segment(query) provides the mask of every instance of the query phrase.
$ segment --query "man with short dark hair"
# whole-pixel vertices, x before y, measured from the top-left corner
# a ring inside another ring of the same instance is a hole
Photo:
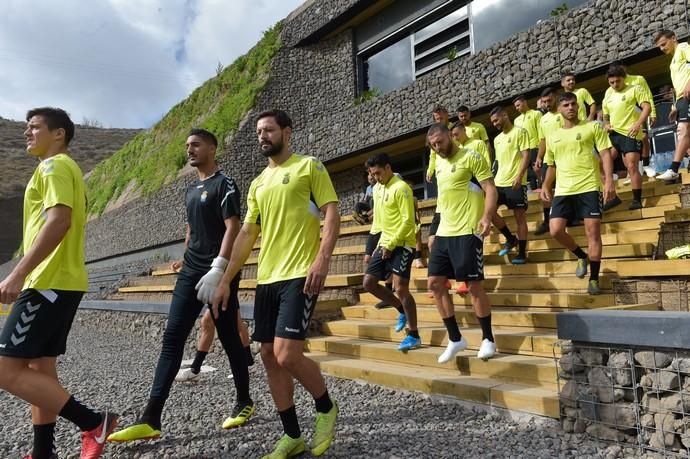
[[[600,158],[603,166],[605,181],[603,188],[605,200],[609,200],[616,193],[613,181],[613,164],[610,155],[611,143],[605,132],[598,123],[587,122],[579,119],[576,94],[565,92],[558,98],[558,109],[563,121],[563,126],[550,133],[545,160],[548,167],[540,198],[551,203],[550,233],[558,242],[572,252],[578,259],[576,275],[580,279],[586,276],[589,264],[591,271],[587,289],[590,295],[600,294],[599,277],[602,251],[601,228],[602,208]],[[588,251],[586,254],[566,231],[568,221],[576,218],[583,220],[588,241]],[[556,184],[555,194],[551,195],[554,180]],[[593,154],[595,148],[599,153],[599,157]]]
[[[247,199],[247,215],[234,245],[229,263],[214,295],[212,307],[214,314],[226,309],[231,295],[230,284],[250,255],[260,232],[262,236],[258,262],[257,285],[254,312],[255,327],[253,339],[261,343],[261,355],[266,371],[270,391],[279,413],[284,432],[266,459],[281,459],[302,454],[306,448],[294,405],[294,379],[298,380],[315,400],[316,422],[310,448],[312,456],[324,455],[334,439],[338,406],[329,396],[324,379],[316,363],[304,355],[304,342],[319,293],[324,287],[332,254],[339,232],[338,199],[326,168],[317,158],[295,154],[290,151],[292,121],[285,111],[270,110],[258,114],[256,129],[261,155],[268,159],[268,165],[251,183]],[[325,218],[322,233],[320,229],[320,216],[323,212]]]
[[[575,88],[576,84],[576,75],[571,72],[567,72],[562,76],[561,85],[564,91],[574,93],[578,99],[579,113],[579,117],[581,120],[594,121],[596,117],[597,109],[597,105],[592,96],[585,87]]]
[[[633,199],[628,210],[635,210],[642,208],[642,179],[639,169],[639,162],[642,149],[643,127],[651,110],[651,104],[643,89],[639,85],[629,86],[625,83],[626,72],[621,66],[611,66],[606,74],[609,85],[604,97],[602,109],[605,124],[603,129],[608,132],[613,146],[622,157],[632,184]],[[637,108],[641,106],[641,112]]]
[[[24,215],[22,257],[12,271],[0,284],[0,304],[15,303],[0,333],[0,388],[31,404],[31,413],[34,435],[32,452],[24,459],[56,459],[54,440],[55,423],[58,415],[77,425],[82,433],[81,459],[99,458],[104,448],[106,436],[116,427],[118,415],[106,412],[98,413],[81,404],[62,387],[58,379],[56,364],[57,357],[65,353],[68,335],[79,304],[88,287],[84,250],[84,234],[86,219],[86,197],[82,171],[68,153],[68,146],[76,131],[68,113],[58,108],[44,107],[31,110],[26,115],[27,126],[24,132],[27,152],[40,161],[27,186],[24,198]]]
[[[471,139],[476,139],[484,141],[490,153],[490,156],[493,156],[493,150],[489,140],[487,132],[484,126],[480,123],[472,121],[471,110],[465,105],[460,105],[457,110],[458,120],[463,123],[468,137]]]
[[[679,177],[678,169],[690,146],[690,46],[686,43],[679,43],[675,32],[664,28],[655,36],[655,43],[664,54],[672,56],[670,67],[671,79],[677,98],[675,107],[672,111],[670,117],[678,122],[677,133],[677,142],[673,161],[670,169],[656,177],[661,180],[674,180]]]
[[[541,175],[543,184],[547,168],[543,161],[548,145],[548,137],[562,126],[562,117],[558,111],[556,99],[557,95],[555,88],[547,87],[542,91],[541,96],[542,102],[547,109],[547,111],[540,120],[539,127],[539,144],[537,158],[535,162],[535,172]],[[551,206],[551,202],[543,199],[543,221],[533,234],[537,235],[541,235],[549,232],[549,221]]]
[[[401,332],[408,324],[408,333],[397,348],[404,352],[421,346],[421,340],[417,329],[416,308],[415,300],[409,290],[410,275],[416,242],[416,227],[414,197],[408,184],[394,174],[389,157],[385,154],[379,154],[370,158],[367,162],[370,174],[377,180],[379,187],[380,204],[376,208],[380,216],[381,236],[378,245],[369,263],[363,282],[363,287],[378,298],[397,309],[400,314],[394,331]],[[387,279],[390,275],[392,277],[395,294],[379,284],[379,281]]]
[[[539,143],[539,123],[543,114],[537,110],[530,109],[527,99],[524,95],[520,95],[513,100],[513,105],[520,115],[515,118],[514,125],[522,128],[527,131],[529,140],[530,162],[530,166],[528,169],[528,181],[533,191],[537,189],[540,177],[534,172],[534,164],[537,158]]]
[[[184,255],[184,262],[176,281],[160,352],[148,401],[141,416],[135,424],[109,436],[108,440],[114,442],[125,442],[137,440],[152,440],[160,437],[162,428],[162,412],[182,360],[186,340],[205,304],[210,304],[216,286],[230,257],[240,224],[240,192],[234,180],[219,170],[216,160],[217,141],[215,135],[205,129],[192,129],[186,141],[186,147],[189,164],[197,170],[198,179],[188,186],[185,196],[187,219],[186,231],[188,243]],[[239,308],[238,291],[240,278],[238,274],[232,282],[231,308],[212,316],[219,337],[229,361],[237,394],[237,401],[230,416],[222,424],[223,428],[234,428],[245,424],[254,412],[254,404],[249,394],[249,377],[246,356],[239,333],[237,316]]]

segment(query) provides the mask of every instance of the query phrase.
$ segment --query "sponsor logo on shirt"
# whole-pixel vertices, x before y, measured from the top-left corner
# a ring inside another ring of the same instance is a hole
[[[207,190],[203,191],[200,197],[200,200],[203,204],[206,201],[208,194]]]

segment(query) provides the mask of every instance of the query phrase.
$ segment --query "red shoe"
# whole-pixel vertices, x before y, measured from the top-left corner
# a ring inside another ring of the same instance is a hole
[[[462,296],[466,295],[469,291],[466,283],[464,282],[459,282],[457,287],[456,289],[456,293],[461,296]]]
[[[96,459],[100,457],[105,447],[107,438],[116,428],[118,419],[118,415],[114,413],[108,413],[107,410],[103,416],[102,414],[102,422],[94,429],[90,431],[82,432],[82,442],[81,459]]]

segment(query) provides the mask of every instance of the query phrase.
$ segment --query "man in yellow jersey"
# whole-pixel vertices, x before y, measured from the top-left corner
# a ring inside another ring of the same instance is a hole
[[[432,112],[433,122],[436,123],[442,123],[450,126],[448,110],[443,105],[438,105],[433,108]],[[432,219],[430,226],[427,245],[430,252],[433,245],[435,233],[438,227],[440,220],[440,215],[437,210]],[[436,160],[437,155],[433,148],[430,148],[429,161],[426,174],[426,178],[427,182],[431,183],[434,177]]]
[[[565,92],[571,92],[577,96],[579,109],[578,115],[581,120],[594,121],[596,117],[597,109],[597,105],[589,91],[583,87],[576,89],[576,78],[575,74],[571,72],[567,72],[562,76],[561,85]]]
[[[393,172],[389,157],[385,154],[379,154],[368,159],[367,163],[370,172],[376,179],[379,184],[382,198],[380,206],[380,223],[382,231],[378,246],[371,259],[363,281],[363,287],[378,298],[396,308],[400,314],[394,331],[400,332],[408,325],[407,335],[397,348],[404,352],[421,346],[421,340],[417,328],[416,305],[414,298],[409,290],[410,275],[416,242],[416,229],[414,199],[411,188]],[[393,280],[393,285],[396,295],[378,283],[390,276]]]
[[[672,56],[670,67],[671,79],[677,98],[675,107],[670,116],[677,121],[677,142],[673,161],[671,166],[672,167],[656,178],[663,180],[674,180],[679,177],[678,169],[690,146],[690,46],[686,43],[679,43],[675,33],[671,30],[663,29],[655,36],[655,43],[664,54]]]
[[[466,132],[463,122],[457,121],[450,126],[452,140],[460,147],[472,150],[480,154],[480,155],[485,161],[490,168],[491,166],[491,158],[485,142],[475,138],[469,138]]]
[[[463,123],[468,137],[471,139],[477,139],[483,141],[486,145],[486,146],[493,164],[493,156],[494,154],[492,146],[489,140],[487,132],[484,126],[480,123],[475,122],[471,120],[471,110],[465,105],[460,105],[457,110],[458,120]]]
[[[254,312],[255,327],[253,339],[261,343],[261,355],[267,374],[270,391],[280,415],[284,433],[266,459],[281,459],[304,453],[305,447],[294,405],[294,377],[312,395],[316,405],[316,423],[310,447],[312,455],[319,456],[325,453],[334,438],[338,406],[330,398],[322,375],[316,363],[304,356],[304,341],[318,295],[324,286],[333,249],[339,234],[338,200],[328,173],[323,164],[315,158],[292,153],[289,148],[292,131],[292,120],[283,110],[271,110],[259,114],[257,121],[257,135],[262,155],[268,159],[268,166],[251,183],[247,199],[247,214],[233,247],[229,263],[214,295],[212,309],[215,316],[220,308],[226,309],[231,295],[230,283],[247,260],[260,233],[262,237],[258,263],[257,285]],[[326,214],[320,238],[320,213]]]
[[[639,85],[627,86],[624,80],[626,75],[625,70],[620,66],[613,66],[608,69],[607,76],[609,87],[605,94],[602,106],[602,110],[604,118],[604,129],[609,133],[612,145],[623,158],[632,186],[633,199],[628,210],[641,209],[642,179],[639,169],[639,162],[642,149],[643,127],[651,110],[651,104],[643,89]],[[638,111],[638,105],[642,110]]]
[[[578,259],[576,274],[577,278],[585,278],[589,264],[591,270],[588,285],[588,294],[600,294],[599,277],[602,249],[601,231],[602,203],[601,191],[602,187],[599,163],[600,158],[603,165],[605,179],[604,190],[604,198],[609,199],[615,194],[612,159],[610,155],[611,143],[606,133],[599,124],[579,120],[577,98],[575,94],[566,92],[559,96],[558,107],[563,120],[563,127],[556,130],[550,135],[545,160],[548,168],[541,194],[543,200],[552,201],[550,225],[550,234],[561,244],[573,253]],[[583,251],[566,231],[567,222],[574,218],[583,219],[588,241],[588,254]],[[551,193],[555,179],[556,185],[555,195]],[[593,155],[594,147],[599,153],[599,157]]]
[[[517,225],[517,237],[512,234],[505,221],[496,213],[492,218],[493,225],[505,236],[506,241],[498,256],[506,256],[514,247],[518,246],[518,255],[511,260],[511,264],[525,264],[527,260],[526,251],[528,233],[526,211],[528,206],[527,193],[527,180],[526,173],[529,166],[529,136],[525,129],[514,126],[506,111],[503,107],[495,107],[490,113],[490,119],[494,127],[500,131],[499,135],[494,139],[494,149],[498,166],[497,172],[494,179],[498,195],[497,206],[506,205],[508,209],[513,211]]]
[[[24,202],[22,257],[12,271],[0,284],[0,303],[14,305],[0,333],[0,388],[29,403],[34,434],[33,449],[25,458],[34,459],[57,458],[54,445],[55,422],[58,415],[77,425],[82,433],[81,459],[99,458],[104,448],[106,436],[116,427],[118,415],[106,412],[98,413],[77,402],[59,383],[56,365],[57,357],[65,353],[68,335],[79,304],[88,287],[84,250],[84,232],[86,220],[86,198],[82,171],[68,154],[67,148],[74,135],[75,127],[68,114],[60,108],[43,107],[30,110],[26,115],[27,126],[24,132],[27,152],[40,161],[26,188]]]
[[[651,111],[648,120],[648,125],[653,127],[656,123],[657,115],[656,107],[653,94],[644,76],[638,75],[627,74],[627,70],[625,66],[622,66],[626,72],[625,85],[636,85],[641,87],[646,97],[649,101],[651,107]],[[650,165],[650,161],[651,147],[646,125],[643,129],[643,133],[641,159],[645,173],[648,177],[653,177],[656,175],[656,171]],[[624,182],[629,182],[629,178]]]
[[[562,126],[562,117],[558,111],[557,102],[557,94],[555,89],[549,87],[542,90],[541,97],[542,102],[548,111],[542,117],[539,124],[538,134],[539,138],[539,144],[537,158],[535,162],[535,172],[541,175],[543,184],[547,168],[543,160],[547,149],[548,141],[548,137]],[[549,230],[549,220],[551,204],[550,201],[543,200],[543,214],[544,220],[536,230],[534,234],[539,235],[546,234]]]
[[[374,176],[367,172],[370,182],[373,182],[372,189],[372,222],[370,232],[368,236],[365,248],[364,267],[364,271],[366,271],[372,256],[378,246],[381,235],[381,225],[380,221],[381,215],[382,192],[382,187],[376,180]],[[393,292],[394,290],[391,277],[385,279],[385,286],[389,291]],[[375,305],[375,309],[381,309],[392,306],[385,301],[381,301]]]
[[[530,158],[530,166],[528,170],[528,181],[532,190],[538,189],[538,180],[540,177],[535,172],[533,167],[538,154],[539,140],[539,123],[543,114],[537,110],[530,109],[527,99],[524,95],[520,95],[513,100],[513,105],[520,115],[515,118],[514,122],[515,126],[521,127],[527,131],[529,140]]]
[[[446,126],[442,124],[435,124],[428,131],[427,138],[430,144],[438,153],[437,178],[439,193],[442,198],[441,221],[438,229],[436,242],[431,252],[428,270],[428,287],[434,294],[437,307],[448,333],[448,345],[437,361],[441,363],[450,361],[454,355],[467,347],[467,343],[459,331],[452,299],[447,293],[445,285],[449,278],[467,282],[474,310],[482,330],[482,340],[477,356],[482,359],[488,359],[496,353],[496,347],[491,327],[491,304],[481,282],[484,278],[483,267],[483,238],[489,234],[492,216],[496,213],[497,194],[490,170],[481,156],[474,151],[459,147],[453,142]]]

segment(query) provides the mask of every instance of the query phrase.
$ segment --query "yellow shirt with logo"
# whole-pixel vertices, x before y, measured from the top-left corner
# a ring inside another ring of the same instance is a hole
[[[678,43],[670,65],[671,79],[677,98],[682,98],[686,87],[690,81],[690,45],[687,43]]]
[[[581,120],[586,120],[588,117],[587,105],[591,105],[595,102],[592,96],[588,90],[584,88],[578,88],[573,91],[577,98],[578,106],[578,118]]]
[[[58,205],[69,207],[71,211],[71,225],[61,242],[41,263],[32,270],[26,278],[23,289],[31,288],[40,290],[51,289],[86,292],[88,288],[88,278],[85,266],[84,237],[86,218],[86,197],[82,171],[74,160],[63,152],[40,162],[26,188],[23,209],[23,234],[22,251],[25,255],[34,244],[46,221],[46,211]]]
[[[654,102],[653,95],[649,86],[646,80],[643,76],[639,75],[630,75],[628,74],[624,80],[626,85],[635,85],[639,86],[644,92],[645,96],[649,102],[651,106],[651,110],[650,115],[652,118],[656,118],[656,108]]]
[[[287,280],[306,277],[319,249],[320,243],[320,208],[329,203],[338,201],[332,182],[324,165],[315,157],[293,154],[283,163],[275,167],[267,167],[251,183],[247,198],[247,212],[244,223],[260,224],[262,238],[258,261],[257,284],[267,284]]]
[[[412,190],[406,182],[394,174],[386,184],[381,186],[382,196],[380,225],[382,230],[379,245],[387,249],[392,250],[397,247],[414,247],[416,243],[416,232],[415,203]]]
[[[512,186],[514,180],[520,172],[520,168],[522,161],[522,151],[529,151],[529,139],[526,129],[514,126],[508,133],[501,132],[494,140],[494,148],[498,165],[498,170],[495,179],[496,186],[505,187]],[[522,185],[527,185],[527,174],[524,173],[522,179]]]
[[[464,148],[460,148],[450,159],[439,156],[437,163],[437,176],[438,190],[440,199],[437,203],[437,211],[442,215],[436,235],[444,237],[453,237],[474,234],[484,209],[484,193],[479,183],[492,177],[491,171],[485,160],[477,152]]]
[[[616,91],[612,88],[607,89],[604,98],[602,106],[602,111],[604,115],[609,117],[609,121],[612,129],[621,134],[627,136],[630,128],[638,120],[640,111],[638,107],[644,102],[650,103],[648,98],[640,86],[635,85],[633,86],[625,86],[622,91]],[[640,141],[644,136],[644,132],[640,130],[635,138]]]
[[[465,126],[467,136],[471,139],[476,139],[484,141],[488,141],[488,137],[487,132],[485,128],[481,123],[475,122],[470,122],[470,124]]]
[[[539,124],[539,128],[538,132],[540,141],[543,139],[547,141],[548,145],[548,137],[549,135],[562,127],[563,120],[561,115],[557,113],[548,112],[542,116]]]
[[[531,109],[515,118],[514,123],[515,126],[521,127],[527,131],[529,138],[529,148],[534,149],[538,148],[539,142],[539,124],[543,114],[537,110]]]
[[[550,166],[556,166],[556,185],[555,196],[563,196],[579,194],[594,191],[601,191],[601,179],[598,154],[594,153],[594,147],[598,151],[611,148],[610,139],[599,123],[580,121],[579,124],[569,129],[561,128],[552,133],[549,137],[545,159],[546,164]]]
[[[485,161],[489,168],[491,168],[491,162],[490,155],[489,151],[485,142],[481,140],[468,138],[468,139],[465,143],[455,142],[459,147],[461,147],[472,150],[480,154]]]

